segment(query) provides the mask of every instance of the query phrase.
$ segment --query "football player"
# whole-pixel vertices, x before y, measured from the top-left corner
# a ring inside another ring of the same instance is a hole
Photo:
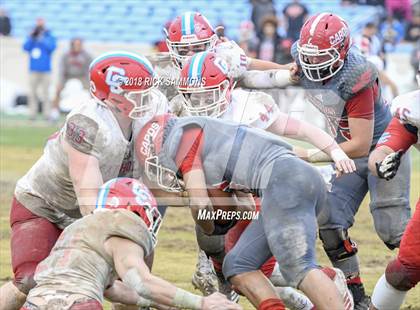
[[[88,214],[94,209],[98,188],[105,182],[118,176],[129,176],[140,177],[133,164],[133,131],[141,127],[141,122],[161,108],[162,113],[168,108],[166,98],[158,90],[154,89],[152,80],[154,75],[152,66],[147,59],[140,55],[124,52],[112,52],[101,55],[90,64],[90,80],[92,99],[76,108],[68,115],[65,123],[59,132],[51,136],[45,146],[43,155],[26,174],[17,183],[10,213],[12,266],[15,279],[0,288],[0,309],[19,309],[25,300],[25,296],[34,285],[33,276],[37,264],[46,257],[63,229],[77,219]]]
[[[50,255],[38,265],[35,275],[36,286],[31,290],[22,309],[26,310],[39,309],[85,309],[89,310],[102,309],[104,296],[111,300],[142,306],[152,306],[161,309],[172,307],[187,309],[241,309],[240,306],[227,300],[225,296],[217,293],[206,297],[197,296],[177,287],[162,279],[151,274],[146,259],[153,251],[157,241],[157,235],[161,222],[161,217],[156,206],[156,200],[146,186],[135,179],[127,178],[116,178],[105,183],[99,191],[96,207],[93,213],[84,217],[65,228],[51,251]],[[134,290],[123,290],[126,285]]]
[[[152,63],[159,78],[158,83],[160,91],[170,100],[178,94],[177,87],[180,75],[180,71],[188,58],[196,53],[206,51],[211,51],[215,52],[229,64],[230,69],[229,73],[230,77],[236,80],[241,80],[244,85],[251,88],[269,88],[275,86],[282,86],[285,81],[288,82],[289,74],[279,74],[261,73],[257,76],[254,74],[247,74],[247,70],[287,69],[290,67],[271,62],[247,57],[244,52],[236,43],[225,38],[219,38],[210,23],[205,16],[198,12],[185,12],[180,16],[176,17],[169,26],[168,30],[164,29],[167,37],[167,45],[170,53],[157,53],[147,56]]]
[[[330,129],[340,146],[350,158],[354,159],[358,171],[339,178],[332,177],[332,189],[328,196],[329,218],[324,224],[320,224],[320,236],[325,250],[334,266],[341,269],[348,279],[348,284],[353,293],[356,309],[367,309],[369,302],[361,280],[356,245],[348,235],[348,229],[354,224],[354,217],[368,190],[371,198],[370,207],[373,218],[376,232],[388,248],[393,249],[398,247],[406,225],[410,217],[409,194],[410,166],[408,155],[402,156],[400,169],[392,181],[384,181],[368,171],[368,154],[374,147],[391,119],[391,114],[388,107],[382,99],[378,82],[377,70],[351,43],[350,30],[344,20],[332,13],[321,13],[309,18],[302,27],[299,40],[292,46],[292,55],[297,63],[293,71],[293,80],[300,79],[300,83],[304,88],[311,103],[325,115]],[[327,161],[323,153],[317,152],[315,157],[311,149],[307,155],[313,161]]]
[[[328,276],[319,270],[315,260],[316,214],[320,212],[326,194],[324,181],[316,170],[293,154],[289,145],[271,134],[242,125],[207,117],[191,117],[177,118],[169,113],[155,117],[143,127],[136,139],[136,154],[147,178],[160,188],[172,192],[186,190],[190,198],[190,209],[198,228],[208,235],[223,235],[235,222],[221,223],[201,219],[197,216],[202,210],[209,211],[213,210],[207,191],[208,186],[244,194],[254,194],[262,198],[261,213],[262,219],[252,222],[237,243],[236,247],[245,245],[247,250],[224,261],[223,272],[227,279],[242,273],[254,272],[274,254],[281,267],[281,271],[289,286],[300,288],[319,309],[344,309],[344,303],[338,290]],[[266,278],[262,277],[260,283],[253,287],[254,292],[244,291],[254,305],[263,309],[279,309],[284,306]],[[260,291],[267,289],[269,293],[262,295],[255,292],[256,287]],[[249,239],[242,240],[249,230]]]
[[[181,72],[181,77],[179,89],[180,94],[171,100],[170,105],[180,116],[206,116],[215,117],[266,130],[278,135],[286,136],[308,141],[320,149],[331,154],[336,164],[337,170],[347,173],[354,171],[354,164],[337,145],[334,139],[320,129],[307,123],[291,118],[286,114],[280,112],[272,97],[264,92],[252,92],[234,87],[235,82],[228,76],[229,66],[217,53],[209,52],[200,52],[191,57],[184,66]],[[212,257],[222,257],[221,253],[211,253],[216,247],[207,243],[212,243],[210,238],[198,237],[200,247],[205,250],[206,254]],[[214,260],[216,271],[220,282],[222,261]],[[224,252],[223,242],[214,239],[214,244],[219,244],[219,252]],[[196,273],[193,278],[193,282],[199,287]]]
[[[186,12],[180,16],[176,17],[165,31],[167,38],[167,45],[170,53],[158,53],[148,56],[153,65],[158,77],[157,84],[160,91],[170,100],[179,93],[177,87],[180,82],[180,71],[188,58],[196,53],[204,51],[214,51],[229,64],[229,76],[232,80],[239,81],[243,85],[250,88],[265,88],[280,87],[290,82],[288,71],[284,70],[273,72],[269,69],[287,69],[287,66],[281,65],[275,63],[247,57],[244,52],[234,41],[230,41],[225,38],[218,38],[215,30],[205,16],[198,12]],[[211,265],[205,255],[200,251],[198,258],[197,269],[193,277],[193,284],[206,294],[212,291],[217,282],[211,269]],[[174,113],[179,114],[179,110],[179,105],[174,105],[170,107]],[[164,214],[165,208],[160,205],[159,210]],[[266,71],[255,71],[258,70],[268,70]]]
[[[372,173],[385,180],[392,180],[396,175],[400,164],[401,156],[413,145],[420,150],[420,89],[412,92],[402,95],[394,99],[391,108],[394,116],[378,143],[375,149],[371,154],[369,160],[369,167]],[[380,310],[391,309],[399,309],[403,302],[407,291],[414,287],[420,280],[420,243],[419,239],[420,231],[420,199],[417,203],[415,211],[404,232],[399,249],[398,257],[389,263],[384,274],[378,281],[375,287],[372,297],[372,309]],[[418,82],[420,88],[420,71],[417,76]]]

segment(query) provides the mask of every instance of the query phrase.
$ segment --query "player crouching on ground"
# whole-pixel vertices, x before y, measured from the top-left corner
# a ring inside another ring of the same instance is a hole
[[[168,282],[151,274],[147,262],[147,257],[152,253],[157,241],[157,235],[161,222],[161,217],[156,207],[156,200],[146,186],[136,180],[128,178],[117,178],[109,181],[103,185],[99,192],[95,211],[69,226],[64,230],[47,258],[38,265],[35,275],[36,287],[32,289],[22,310],[47,309],[84,309],[89,310],[102,309],[103,296],[113,301],[142,306],[152,306],[162,310],[171,307],[191,309],[241,309],[240,306],[229,301],[222,295],[218,293],[205,297],[198,296],[176,287]],[[134,291],[125,289],[130,286]]]
[[[391,108],[394,116],[378,143],[375,150],[371,154],[369,160],[369,167],[372,173],[384,179],[389,180],[395,176],[398,170],[402,154],[408,150],[411,145],[415,145],[420,150],[420,90],[417,90],[400,96],[394,99]],[[420,281],[420,200],[418,200],[414,213],[406,228],[400,244],[398,257],[389,263],[384,274],[378,281],[373,292],[371,309],[380,310],[395,309],[399,309],[404,301],[407,291],[416,286]],[[420,88],[420,71],[417,76]]]
[[[326,197],[325,183],[317,171],[308,164],[297,158],[291,151],[291,146],[266,132],[241,125],[206,117],[190,117],[178,118],[172,115],[166,114],[155,117],[144,126],[136,138],[136,153],[148,179],[162,189],[174,192],[181,191],[185,188],[189,195],[191,212],[196,224],[208,235],[222,234],[234,223],[220,224],[210,221],[197,219],[200,210],[214,211],[207,191],[210,187],[256,195],[262,198],[261,220],[253,221],[239,240],[236,247],[246,245],[246,250],[224,263],[223,272],[227,279],[248,272],[254,272],[274,254],[279,264],[287,285],[300,288],[319,309],[345,309],[344,302],[332,280],[320,270],[315,259],[315,246],[317,223],[316,213],[320,212]],[[283,305],[269,281],[263,276],[252,282],[250,277],[246,290],[241,290],[253,304],[261,309],[282,309]],[[244,238],[248,231],[252,231],[250,238]]]

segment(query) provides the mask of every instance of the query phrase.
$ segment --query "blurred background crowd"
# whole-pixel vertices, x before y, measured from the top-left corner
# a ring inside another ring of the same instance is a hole
[[[401,92],[414,87],[414,76],[420,57],[420,0],[230,0],[180,0],[176,1],[158,0],[151,1],[77,0],[1,0],[0,5],[1,66],[0,85],[2,91],[0,110],[8,114],[23,113],[31,120],[39,118],[51,122],[59,120],[60,112],[68,112],[76,100],[80,101],[81,97],[88,97],[88,70],[91,59],[102,52],[111,49],[121,49],[134,51],[145,54],[168,51],[162,28],[169,27],[171,20],[185,11],[199,11],[207,17],[214,27],[218,27],[217,34],[236,41],[249,56],[284,64],[291,62],[290,47],[299,37],[300,29],[309,15],[324,11],[331,11],[343,17],[348,23],[352,32],[353,41],[378,69],[389,100]]]

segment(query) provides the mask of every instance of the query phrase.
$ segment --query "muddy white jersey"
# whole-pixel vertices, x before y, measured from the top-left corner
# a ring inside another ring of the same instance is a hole
[[[398,118],[401,123],[410,125],[417,128],[417,142],[416,147],[420,150],[420,90],[417,90],[401,95],[395,98],[392,102],[391,111],[394,117]]]
[[[96,212],[81,219],[68,226],[62,233],[47,258],[42,261],[37,267],[34,278],[37,283],[36,287],[29,292],[28,300],[36,296],[47,296],[56,290],[73,294],[81,294],[97,300],[102,304],[104,290],[117,278],[114,268],[114,261],[105,248],[106,240],[114,236],[130,240],[143,248],[146,257],[153,249],[151,236],[142,219],[134,213],[123,209]]]
[[[92,99],[76,108],[67,116],[64,126],[56,133],[49,138],[45,146],[43,155],[33,166],[17,183],[15,194],[18,201],[35,214],[45,218],[63,228],[81,216],[76,195],[69,172],[68,158],[63,146],[63,141],[67,142],[70,146],[82,153],[95,157],[99,163],[99,168],[104,182],[119,176],[140,178],[140,167],[134,159],[134,139],[126,140],[114,115],[107,106]],[[159,91],[153,90],[152,97],[167,106],[166,98]],[[133,133],[136,133],[145,121],[141,120],[133,120],[132,125]]]
[[[272,124],[279,116],[280,111],[278,107],[271,96],[263,92],[255,91],[250,91],[237,88],[232,91],[231,97],[231,101],[226,110],[219,118],[226,120],[233,121],[237,123],[248,125],[257,128],[264,129],[264,130],[271,126]],[[173,113],[179,116],[191,116],[185,108],[183,104],[183,95],[179,95],[171,99],[170,106]]]

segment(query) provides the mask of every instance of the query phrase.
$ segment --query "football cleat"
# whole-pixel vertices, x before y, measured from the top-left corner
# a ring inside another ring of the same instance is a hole
[[[205,253],[200,250],[198,256],[195,273],[192,278],[192,283],[195,289],[200,290],[203,295],[206,296],[210,295],[213,293],[218,291],[218,281],[212,265],[212,263]]]

